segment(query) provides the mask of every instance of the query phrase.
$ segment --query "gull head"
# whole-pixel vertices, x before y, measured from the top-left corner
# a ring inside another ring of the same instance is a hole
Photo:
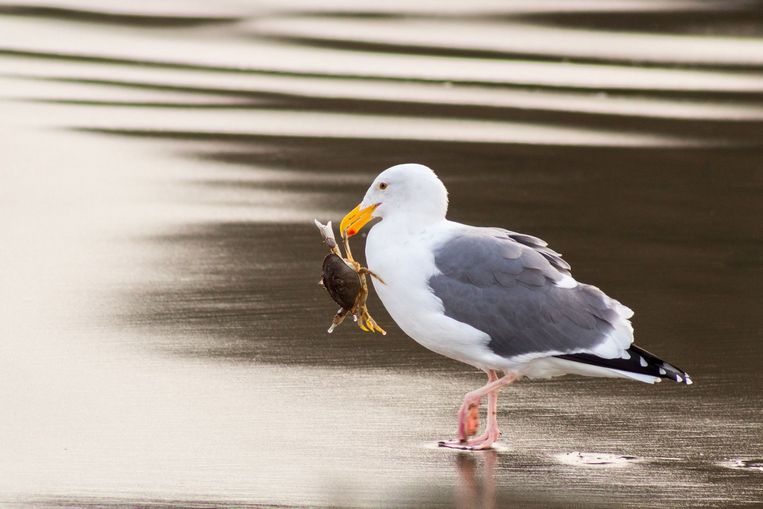
[[[340,225],[340,232],[352,236],[359,232],[362,227],[374,218],[388,218],[401,217],[408,221],[425,224],[444,219],[447,212],[448,196],[445,186],[431,169],[421,164],[408,163],[390,167],[378,175],[368,189],[361,203],[345,216]]]

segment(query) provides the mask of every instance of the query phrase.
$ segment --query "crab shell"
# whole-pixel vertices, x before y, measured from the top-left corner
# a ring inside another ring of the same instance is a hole
[[[363,288],[360,276],[356,270],[351,267],[339,256],[333,253],[329,253],[324,259],[322,267],[322,281],[329,294],[338,305],[345,310],[351,310],[354,308],[358,298]]]

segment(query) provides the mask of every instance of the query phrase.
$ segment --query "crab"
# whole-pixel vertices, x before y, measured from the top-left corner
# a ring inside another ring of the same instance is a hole
[[[346,256],[343,256],[334,234],[331,221],[324,225],[316,219],[315,224],[322,236],[329,250],[329,254],[324,259],[322,266],[322,276],[319,284],[324,287],[332,298],[340,307],[333,319],[327,333],[332,333],[344,320],[350,313],[360,329],[366,332],[375,332],[386,336],[386,331],[377,324],[370,314],[367,308],[368,288],[366,276],[371,276],[383,284],[385,283],[380,277],[354,259],[349,244],[349,237],[346,232],[341,232]]]

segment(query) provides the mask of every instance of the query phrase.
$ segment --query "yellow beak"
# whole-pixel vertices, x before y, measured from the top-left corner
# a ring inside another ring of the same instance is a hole
[[[358,233],[372,218],[373,211],[377,208],[378,204],[361,209],[359,204],[343,218],[340,224],[340,234],[344,235],[345,230],[348,237],[350,237]]]

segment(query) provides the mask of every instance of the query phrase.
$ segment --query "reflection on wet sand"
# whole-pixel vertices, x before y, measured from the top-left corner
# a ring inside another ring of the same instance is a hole
[[[23,6],[0,1],[0,139],[5,140],[0,167],[0,267],[0,407],[0,505],[23,507],[260,507],[264,506],[389,507],[644,507],[704,507],[753,506],[763,499],[760,467],[763,433],[760,411],[761,249],[759,238],[763,112],[759,11],[753,2],[440,2],[434,7],[406,2],[269,2],[267,9],[233,1],[213,4],[36,0]],[[362,335],[350,326],[324,333],[335,307],[317,283],[324,251],[311,220],[338,220],[381,168],[412,160],[434,167],[451,190],[453,220],[501,226],[542,236],[572,263],[577,279],[597,284],[635,309],[638,342],[678,361],[697,377],[692,389],[573,378],[517,384],[499,402],[503,449],[471,455],[438,449],[435,441],[451,434],[456,400],[483,379],[471,369],[427,352],[404,336],[373,299],[387,337]],[[615,465],[594,464],[602,458],[638,458]],[[481,37],[504,32],[527,37]]]
[[[455,464],[459,474],[459,485],[456,491],[455,502],[455,507],[459,509],[470,509],[476,507],[484,509],[493,509],[496,505],[496,484],[495,477],[498,452],[488,450],[479,455],[482,464],[481,483],[477,478],[477,460],[474,454],[460,453],[456,456]]]

